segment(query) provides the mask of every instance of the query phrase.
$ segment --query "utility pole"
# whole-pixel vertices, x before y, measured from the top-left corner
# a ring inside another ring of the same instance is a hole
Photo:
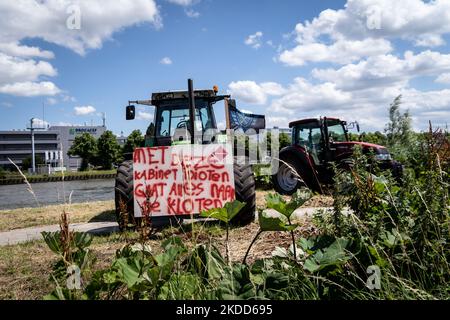
[[[36,171],[35,160],[35,149],[34,136],[34,132],[35,128],[33,126],[34,118],[31,118],[30,123],[30,128],[29,128],[31,132],[31,136],[32,154],[32,169],[33,175]]]

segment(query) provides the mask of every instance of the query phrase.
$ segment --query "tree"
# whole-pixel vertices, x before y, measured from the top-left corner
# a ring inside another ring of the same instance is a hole
[[[362,141],[379,145],[386,146],[387,144],[387,139],[386,135],[385,135],[379,131],[375,131],[377,132],[364,132],[359,136],[351,133],[350,132],[349,137],[351,141],[355,141],[359,140]]]
[[[387,139],[387,145],[391,150],[397,158],[397,159],[401,161],[405,161],[409,158],[408,155],[409,152],[414,149],[413,145],[414,141],[414,133],[412,129],[411,122],[412,121],[408,110],[403,113],[403,115],[400,111],[401,101],[402,96],[398,95],[394,100],[389,109],[389,118],[390,120],[386,127],[385,131]]]
[[[140,130],[135,130],[131,132],[131,133],[127,138],[122,150],[123,155],[127,153],[131,153],[133,152],[135,148],[142,147],[144,146],[145,139]]]
[[[280,134],[279,132],[279,146],[280,150],[287,146],[291,145],[291,136],[285,133],[281,132]],[[267,135],[265,138],[267,141],[267,150],[271,150],[271,144],[272,136],[270,130],[269,132],[268,130]]]
[[[111,169],[113,164],[117,161],[119,155],[120,147],[117,142],[117,138],[111,131],[107,130],[100,136],[97,142],[97,146],[98,152],[97,162],[102,168],[107,170]]]
[[[80,170],[84,171],[88,168],[88,164],[96,160],[97,150],[97,144],[95,138],[91,134],[87,133],[83,133],[82,135],[78,135],[75,139],[73,144],[68,151],[68,156],[78,156],[82,158],[82,162]]]
[[[32,167],[32,157],[31,155],[27,157],[22,161],[22,170],[27,170]],[[39,165],[45,164],[44,160],[39,155],[35,155],[35,163],[36,167]]]

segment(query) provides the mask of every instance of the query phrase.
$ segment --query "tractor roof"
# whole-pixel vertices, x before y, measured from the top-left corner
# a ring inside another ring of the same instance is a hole
[[[308,118],[306,119],[302,119],[294,121],[289,123],[289,128],[290,128],[294,127],[298,125],[308,123],[321,121],[320,120],[319,118]],[[340,121],[340,119],[331,117],[327,117],[327,120],[331,120]]]
[[[151,99],[153,104],[158,104],[164,102],[175,100],[185,100],[189,98],[189,91],[169,91],[167,92],[163,92],[153,93]],[[231,97],[228,95],[217,95],[214,90],[194,90],[194,99],[202,99],[215,102]]]

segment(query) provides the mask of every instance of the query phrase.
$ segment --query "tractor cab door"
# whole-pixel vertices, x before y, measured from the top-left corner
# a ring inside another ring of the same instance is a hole
[[[342,152],[346,150],[345,146],[346,146],[345,142],[348,142],[348,138],[346,129],[343,122],[337,119],[324,118],[324,131],[327,137],[327,157],[329,161],[334,161],[340,158]]]
[[[316,166],[320,165],[323,161],[324,142],[321,127],[319,121],[314,121],[306,123],[300,124],[296,126],[296,144],[306,149],[311,156]]]

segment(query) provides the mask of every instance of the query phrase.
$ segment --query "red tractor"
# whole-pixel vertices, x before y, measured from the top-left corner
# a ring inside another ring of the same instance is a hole
[[[315,191],[322,193],[322,185],[332,183],[333,169],[331,163],[339,167],[347,168],[351,167],[354,145],[362,146],[363,153],[368,154],[372,152],[379,168],[383,170],[391,169],[394,177],[401,177],[403,169],[401,164],[393,160],[386,147],[370,143],[355,141],[349,141],[348,134],[349,127],[356,126],[359,132],[359,126],[357,122],[349,124],[336,118],[325,118],[316,119],[304,119],[292,122],[288,125],[292,130],[292,141],[291,145],[282,149],[279,155],[279,167],[277,173],[272,176],[272,181],[275,188],[279,193],[288,195],[293,194],[300,186],[305,186]]]

